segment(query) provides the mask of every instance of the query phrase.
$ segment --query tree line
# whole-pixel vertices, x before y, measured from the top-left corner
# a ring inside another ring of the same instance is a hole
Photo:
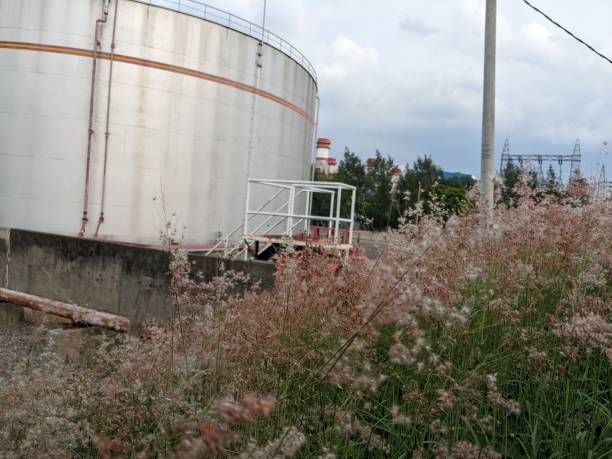
[[[518,165],[511,161],[508,161],[500,174],[502,182],[498,188],[498,204],[503,204],[507,206],[515,206],[518,198],[516,187],[519,182],[521,174],[526,173],[528,180],[527,184],[532,190],[536,191],[534,198],[537,200],[547,197],[559,201],[567,197],[569,188],[580,186],[588,186],[586,179],[582,176],[579,170],[570,171],[570,175],[568,186],[564,186],[562,177],[556,173],[552,164],[549,165],[546,174],[539,173],[534,170],[528,170]],[[589,200],[587,195],[582,200],[585,205]]]
[[[402,222],[411,222],[416,214],[429,214],[434,210],[449,216],[460,213],[466,208],[468,191],[477,183],[471,176],[463,175],[445,177],[442,168],[429,156],[418,157],[412,165],[408,164],[401,171],[391,156],[385,157],[378,149],[374,158],[365,163],[354,153],[347,148],[335,174],[326,174],[316,170],[315,181],[335,181],[355,186],[357,190],[355,211],[357,224],[363,229],[378,231],[398,228]],[[551,165],[545,175],[526,170],[509,161],[500,173],[500,182],[496,187],[497,203],[510,207],[515,206],[518,199],[516,187],[523,172],[527,173],[529,179],[528,184],[530,188],[537,191],[534,195],[535,199],[546,197],[561,200],[567,195],[567,190]],[[330,196],[314,195],[312,206],[313,215],[328,216],[330,212]],[[342,196],[341,209],[342,216],[350,216],[351,197],[347,193]],[[578,184],[586,184],[578,171],[572,171],[571,183]],[[394,179],[394,172],[399,172],[399,176]],[[414,213],[418,205],[419,211]]]
[[[410,219],[411,210],[421,205],[423,213],[430,213],[434,202],[450,214],[459,212],[466,200],[467,191],[476,183],[470,176],[445,177],[441,168],[429,156],[419,157],[412,165],[406,164],[403,170],[398,170],[398,166],[390,156],[384,157],[379,150],[372,160],[364,164],[358,156],[346,148],[336,174],[326,174],[319,171],[315,172],[315,181],[335,181],[355,186],[357,190],[355,211],[357,221],[361,228],[379,231],[398,227],[402,222]],[[329,216],[330,198],[323,195],[314,195],[312,207],[313,215]],[[342,196],[341,208],[343,217],[350,214],[350,196]],[[395,179],[393,175],[400,173]]]

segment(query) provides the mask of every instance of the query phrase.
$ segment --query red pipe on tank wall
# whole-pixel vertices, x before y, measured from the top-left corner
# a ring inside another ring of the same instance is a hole
[[[98,53],[100,46],[100,33],[102,24],[107,23],[110,0],[102,0],[102,17],[96,21],[94,38],[93,57],[92,76],[90,94],[90,104],[88,130],[88,139],[86,163],[83,212],[79,234],[80,238],[84,236],[88,218],[89,185],[92,142],[94,133],[93,124],[95,93],[95,81],[97,70]]]
[[[110,113],[114,62],[116,43],[116,32],[119,4],[119,0],[115,1],[115,9],[113,22],[113,26],[110,58],[109,77],[107,99],[106,119],[105,138],[104,156],[103,163],[103,172],[101,196],[100,213],[94,237],[98,237],[100,228],[105,219],[104,214],[106,195],[106,188],[107,168],[110,132]]]

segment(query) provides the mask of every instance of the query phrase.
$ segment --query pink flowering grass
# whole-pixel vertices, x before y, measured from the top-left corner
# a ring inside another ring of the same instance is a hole
[[[611,381],[612,343],[612,202],[587,203],[581,187],[573,197],[551,199],[522,185],[516,191],[516,208],[499,207],[490,215],[471,204],[460,217],[435,211],[430,216],[414,213],[403,227],[390,235],[382,259],[372,263],[356,254],[345,268],[335,256],[307,250],[299,256],[290,253],[279,267],[274,291],[260,292],[250,287],[248,280],[229,271],[208,284],[201,283],[181,252],[173,252],[171,296],[176,300],[176,319],[168,324],[143,324],[140,336],[92,337],[83,348],[79,360],[67,362],[53,356],[40,368],[24,366],[0,385],[0,453],[10,457],[274,457],[412,457],[416,458],[611,457],[612,449]]]

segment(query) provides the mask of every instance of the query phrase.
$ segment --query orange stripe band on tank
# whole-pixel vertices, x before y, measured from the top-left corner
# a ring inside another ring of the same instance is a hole
[[[254,94],[277,103],[293,111],[301,116],[310,123],[314,123],[312,117],[304,110],[284,99],[269,92],[254,87],[249,85],[218,76],[209,73],[165,63],[119,54],[114,54],[114,61],[161,70],[193,77],[232,87],[244,91]],[[43,44],[20,42],[4,41],[0,41],[0,49],[24,50],[62,54],[93,58],[95,53],[91,50],[77,48]],[[107,52],[97,52],[97,58],[111,60],[111,54]]]

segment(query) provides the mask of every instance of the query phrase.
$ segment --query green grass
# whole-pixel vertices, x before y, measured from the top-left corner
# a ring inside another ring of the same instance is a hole
[[[414,452],[426,446],[452,445],[462,441],[489,448],[508,458],[606,458],[612,456],[611,369],[607,358],[597,351],[590,353],[581,350],[579,359],[575,361],[559,353],[559,341],[551,332],[548,317],[556,311],[563,294],[565,282],[561,281],[541,291],[525,291],[515,306],[517,310],[529,311],[518,324],[500,323],[499,317],[486,308],[488,300],[473,308],[467,325],[446,329],[433,322],[426,329],[433,351],[452,363],[452,369],[444,376],[430,370],[419,370],[413,365],[399,365],[389,361],[388,354],[397,326],[379,326],[377,339],[366,340],[371,346],[351,358],[370,362],[372,374],[386,375],[387,379],[375,390],[358,394],[349,386],[335,387],[323,380],[314,383],[310,371],[293,370],[282,375],[277,396],[281,402],[274,416],[276,430],[258,429],[257,436],[261,442],[273,437],[280,425],[297,425],[309,438],[298,457],[313,457],[325,447],[333,449],[338,457],[354,458],[371,457],[411,457]],[[335,421],[330,412],[338,408],[348,411],[385,441],[389,452],[368,448],[368,442],[357,434],[347,435],[334,431]],[[491,403],[486,397],[487,391],[485,382],[469,382],[474,375],[497,374],[499,389],[505,399],[515,400],[520,405],[520,413],[514,414]],[[456,406],[441,410],[435,409],[437,389],[452,390],[455,383],[469,386],[465,393],[457,393]],[[389,410],[395,405],[401,406],[403,413],[414,420],[409,426],[393,424]],[[528,348],[546,352],[543,368],[529,369]],[[468,287],[474,301],[490,289],[488,283]],[[479,420],[492,417],[492,428],[485,428]],[[436,420],[445,429],[442,434],[431,428]]]
[[[594,327],[606,330],[611,321],[612,289],[608,239],[593,236],[582,212],[551,208],[507,215],[507,235],[491,235],[477,248],[471,234],[482,229],[476,219],[471,230],[457,233],[438,247],[441,238],[428,239],[425,221],[422,235],[432,249],[425,254],[390,254],[372,273],[362,264],[337,274],[336,260],[328,256],[305,255],[282,275],[275,291],[222,302],[211,324],[203,305],[183,320],[151,329],[147,339],[127,336],[97,340],[81,354],[80,362],[69,365],[50,363],[49,372],[28,370],[0,389],[0,456],[35,457],[53,450],[49,456],[99,457],[95,438],[118,442],[124,457],[167,457],[197,451],[197,443],[216,439],[205,427],[220,428],[221,434],[240,433],[239,440],[221,440],[229,454],[256,458],[273,456],[283,450],[288,426],[297,429],[306,438],[294,457],[383,458],[612,458],[612,371],[609,358],[610,337],[597,336],[580,341],[560,335],[558,327],[588,311],[598,316]],[[275,410],[240,425],[214,409],[220,399],[232,398],[237,401],[248,391],[276,397]],[[556,231],[559,215],[567,217],[563,231],[551,239],[546,231],[536,239],[524,236],[534,216]],[[465,266],[450,262],[447,251],[458,250]],[[278,452],[259,453],[256,447],[273,443]],[[601,219],[599,235],[608,229],[606,219]],[[402,301],[386,301],[394,291]],[[585,225],[579,238],[570,231]],[[378,317],[371,312],[392,305]],[[582,272],[589,274],[591,281],[579,281]],[[424,296],[434,307],[419,303]],[[507,244],[496,251],[491,248],[501,242]],[[199,291],[187,282],[186,291]],[[87,435],[76,435],[83,428]]]

